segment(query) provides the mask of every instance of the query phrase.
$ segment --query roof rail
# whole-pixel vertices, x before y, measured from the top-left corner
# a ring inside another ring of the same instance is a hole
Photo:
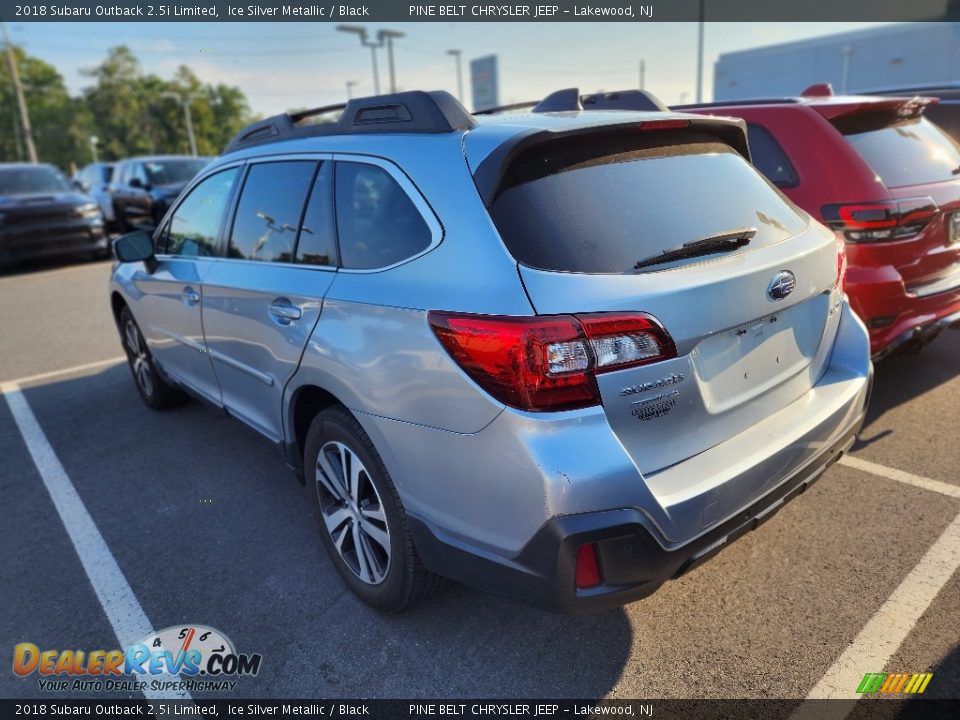
[[[473,128],[476,123],[468,111],[447,91],[410,91],[400,93],[353,99],[344,104],[320,107],[290,114],[284,113],[253,123],[239,132],[224,149],[225,154],[258,145],[292,139],[319,136],[384,133],[446,133]],[[340,111],[339,119],[327,122],[304,123],[307,119]]]

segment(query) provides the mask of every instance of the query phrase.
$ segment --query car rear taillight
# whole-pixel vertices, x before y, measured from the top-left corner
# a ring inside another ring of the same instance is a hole
[[[908,239],[918,234],[940,210],[935,201],[930,196],[892,201],[834,204],[822,206],[823,219],[835,230],[842,232],[847,241],[859,243],[877,242]]]
[[[577,551],[575,563],[575,585],[577,589],[587,589],[601,584],[601,573],[597,554],[596,545],[592,543],[580,545]]]
[[[645,313],[604,313],[530,317],[482,315],[431,311],[428,316],[431,327],[447,352],[474,381],[499,401],[519,409],[533,411],[555,411],[593,406],[602,403],[595,378],[597,374],[651,363],[676,356],[676,348],[671,338],[658,321]]]

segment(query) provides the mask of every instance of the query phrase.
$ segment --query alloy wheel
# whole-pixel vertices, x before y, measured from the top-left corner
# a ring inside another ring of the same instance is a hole
[[[316,484],[324,525],[343,561],[362,582],[372,585],[381,584],[388,573],[391,554],[390,547],[390,533],[383,505],[376,487],[361,460],[351,449],[341,442],[331,441],[322,446],[318,455],[316,469]]]
[[[146,348],[138,329],[132,320],[128,320],[125,325],[124,330],[125,343],[130,355],[130,362],[136,382],[146,397],[152,397],[154,389],[153,379]]]

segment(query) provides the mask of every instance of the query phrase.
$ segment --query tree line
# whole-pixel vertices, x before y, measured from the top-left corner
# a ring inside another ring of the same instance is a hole
[[[102,162],[143,154],[188,154],[190,150],[182,105],[170,93],[190,97],[190,107],[198,154],[218,155],[233,135],[252,120],[245,94],[238,88],[224,84],[203,84],[187,65],[181,65],[170,81],[144,72],[132,51],[123,45],[111,48],[101,65],[81,71],[92,81],[78,96],[71,96],[57,68],[19,48],[14,49],[39,161],[54,164],[67,171],[94,161],[94,148],[90,138],[96,138],[96,152]],[[0,162],[22,161],[27,159],[8,62],[0,58]]]

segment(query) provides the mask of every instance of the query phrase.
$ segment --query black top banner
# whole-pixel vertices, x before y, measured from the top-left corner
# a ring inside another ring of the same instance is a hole
[[[62,21],[248,22],[252,21],[381,22],[612,22],[704,21],[717,22],[765,21],[927,21],[960,20],[960,0],[763,0],[641,0],[634,2],[615,0],[532,2],[402,2],[398,0],[353,0],[334,2],[319,0],[262,0],[255,2],[240,0],[187,0],[180,2],[121,0],[98,2],[87,0],[63,0],[49,3],[2,3],[0,21]]]

